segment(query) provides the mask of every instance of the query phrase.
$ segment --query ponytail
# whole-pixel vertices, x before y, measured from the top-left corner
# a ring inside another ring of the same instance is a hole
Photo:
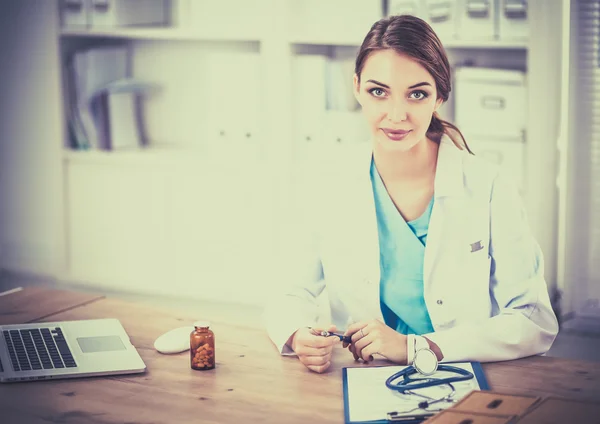
[[[447,135],[451,139],[455,146],[461,150],[467,150],[471,155],[475,154],[470,150],[464,137],[460,130],[454,125],[440,118],[437,112],[434,112],[432,118],[430,125],[427,132],[427,136],[439,143],[443,135]]]

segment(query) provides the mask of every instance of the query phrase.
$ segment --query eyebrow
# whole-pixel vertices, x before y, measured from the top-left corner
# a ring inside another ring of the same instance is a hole
[[[410,89],[416,88],[422,86],[431,86],[431,84],[427,82],[421,82],[408,87]],[[388,89],[391,88],[387,85],[382,83],[375,80],[370,79],[366,82],[371,82],[386,88]]]

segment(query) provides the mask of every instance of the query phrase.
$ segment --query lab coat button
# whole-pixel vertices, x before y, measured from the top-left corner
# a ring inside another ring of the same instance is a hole
[[[442,305],[443,303],[444,302],[440,299],[438,299],[437,302],[438,305]]]

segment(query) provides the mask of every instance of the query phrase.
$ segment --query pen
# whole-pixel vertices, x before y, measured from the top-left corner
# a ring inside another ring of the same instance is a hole
[[[391,422],[414,423],[420,423],[433,416],[433,413],[424,414],[408,415],[403,415],[397,412],[391,412],[387,414],[387,422]]]
[[[321,336],[325,337],[334,336],[338,337],[341,341],[348,343],[352,343],[351,337],[349,336],[344,336],[343,334],[334,332],[326,331],[317,332],[311,328],[310,328],[315,334]]]

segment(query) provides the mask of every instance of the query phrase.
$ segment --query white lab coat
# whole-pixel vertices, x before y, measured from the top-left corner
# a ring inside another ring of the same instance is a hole
[[[532,236],[516,184],[496,167],[455,147],[446,136],[440,144],[434,190],[434,201],[424,258],[424,298],[435,332],[424,335],[440,346],[445,361],[500,361],[544,353],[550,348],[558,331],[557,319],[551,307],[546,283],[543,276],[543,258],[539,246]],[[282,354],[294,354],[285,342],[299,327],[316,325],[318,317],[317,298],[326,288],[333,322],[342,331],[352,322],[383,318],[380,307],[380,257],[374,199],[369,173],[372,151],[369,146],[353,160],[319,175],[302,198],[300,209],[302,218],[291,222],[297,233],[288,252],[293,260],[286,264],[285,281],[266,306],[264,316],[266,328],[272,341]]]

